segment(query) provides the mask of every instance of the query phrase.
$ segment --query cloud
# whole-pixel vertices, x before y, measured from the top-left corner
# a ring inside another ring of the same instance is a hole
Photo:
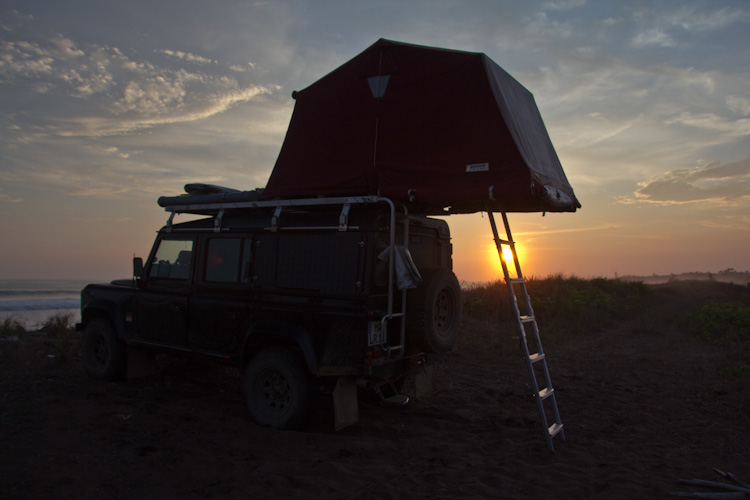
[[[4,193],[2,189],[0,189],[0,203],[19,203],[23,201],[21,198],[17,198],[12,196],[5,193]]]
[[[736,96],[728,96],[726,100],[727,104],[732,111],[737,112],[745,116],[750,116],[750,99],[742,97]]]
[[[7,32],[13,32],[19,24],[34,20],[33,15],[27,14],[22,13],[17,10],[13,10],[5,14],[6,20],[0,20],[0,29]]]
[[[103,92],[114,86],[115,82],[112,74],[108,68],[119,53],[99,47],[91,47],[89,55],[73,41],[61,35],[57,34],[42,41],[30,41],[22,40],[0,42],[0,83],[31,87],[32,92],[45,94],[54,90],[68,96],[81,97]]]
[[[11,91],[26,102],[37,101],[33,109],[24,112],[23,129],[17,131],[16,140],[29,142],[46,135],[95,137],[125,133],[170,123],[189,122],[221,113],[235,105],[277,91],[278,85],[260,85],[239,81],[236,71],[207,58],[186,52],[163,49],[156,51],[178,61],[196,64],[192,67],[160,66],[154,62],[127,55],[118,48],[94,44],[83,44],[58,33],[31,40],[23,39],[0,42],[0,83],[8,89],[6,100],[12,106]],[[49,97],[47,102],[34,98],[33,94]]]
[[[158,52],[173,57],[190,62],[205,64],[216,63],[216,61],[200,56],[191,53],[187,53],[182,51],[175,51],[167,49],[155,50]]]
[[[114,103],[111,108],[115,115],[125,115],[129,117],[86,116],[61,119],[59,124],[49,126],[45,129],[49,134],[64,137],[100,137],[133,133],[160,125],[189,122],[207,118],[223,112],[237,104],[249,101],[258,96],[270,93],[277,88],[254,86],[230,90],[216,91],[199,99],[191,100],[181,85],[158,80],[140,84],[133,84],[126,88],[123,98]]]
[[[256,66],[256,64],[250,61],[251,62],[248,62],[246,68],[245,66],[237,65],[233,65],[229,66],[229,69],[236,72],[245,72],[254,69]]]
[[[639,16],[644,20],[654,20],[644,22],[643,30],[636,34],[631,40],[631,44],[634,48],[645,49],[654,47],[673,48],[694,44],[696,35],[714,33],[720,31],[735,23],[740,23],[748,19],[745,11],[726,8],[719,9],[703,8],[696,5],[686,5],[674,10],[665,10],[656,15],[652,12],[640,12]]]
[[[703,11],[699,11],[696,6],[685,6],[672,12],[666,12],[661,21],[670,26],[677,27],[690,31],[713,31],[724,28],[729,25],[737,22],[746,17],[745,12],[724,8],[716,10],[711,9]]]
[[[585,5],[587,0],[551,0],[544,3],[543,7],[548,8],[554,10],[566,10],[578,7],[581,7]]]
[[[641,203],[668,205],[704,202],[720,205],[735,205],[742,204],[750,200],[750,157],[739,161],[720,165],[710,164],[689,168],[670,171],[643,182],[638,183],[639,187],[631,197],[623,198],[621,202],[630,204]]]
[[[736,120],[732,120],[718,115],[714,113],[700,113],[682,112],[678,116],[665,120],[665,124],[670,125],[677,124],[719,132],[728,137],[745,137],[750,135],[750,119],[745,118]]]
[[[707,220],[701,221],[701,225],[712,228],[725,229],[733,231],[746,231],[750,230],[750,216],[746,215],[720,215]]]
[[[666,32],[658,28],[654,28],[637,34],[631,41],[631,45],[636,48],[648,48],[653,46],[666,47],[673,47],[677,45],[674,39]]]
[[[516,236],[530,236],[556,234],[571,233],[594,231],[600,231],[618,229],[618,225],[614,224],[604,224],[595,226],[575,228],[555,229],[549,229],[545,228],[538,231],[517,232],[513,233]]]

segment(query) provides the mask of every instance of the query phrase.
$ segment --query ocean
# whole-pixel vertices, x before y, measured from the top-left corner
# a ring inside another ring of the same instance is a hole
[[[38,327],[50,317],[58,313],[64,314],[69,313],[73,315],[73,322],[78,322],[80,318],[80,291],[92,281],[68,280],[20,280],[0,279],[0,322],[9,317],[20,322],[28,330],[32,330]]]

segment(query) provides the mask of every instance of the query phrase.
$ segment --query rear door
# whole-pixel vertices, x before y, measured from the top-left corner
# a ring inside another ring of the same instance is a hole
[[[223,235],[212,233],[201,235],[201,249],[197,286],[190,305],[189,324],[189,345],[193,349],[228,355],[238,354],[240,348],[240,343],[248,327],[250,312],[250,287],[252,279],[252,268],[253,239],[247,235]]]
[[[137,338],[146,341],[175,346],[187,346],[187,341],[189,304],[194,271],[194,257],[195,239],[191,236],[168,236],[161,237],[147,265],[145,284],[138,296],[137,315]]]

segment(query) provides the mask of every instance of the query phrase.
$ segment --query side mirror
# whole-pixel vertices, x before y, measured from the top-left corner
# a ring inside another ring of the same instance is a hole
[[[143,259],[139,257],[134,257],[133,262],[133,275],[135,279],[139,279],[142,277],[144,268],[143,267]]]

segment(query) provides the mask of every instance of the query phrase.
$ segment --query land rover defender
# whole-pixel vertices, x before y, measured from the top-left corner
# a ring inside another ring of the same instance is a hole
[[[386,399],[408,376],[415,375],[428,388],[431,362],[454,345],[461,319],[461,290],[452,269],[452,249],[446,221],[408,213],[403,205],[375,196],[227,202],[210,196],[184,196],[172,198],[165,208],[170,214],[167,224],[160,229],[147,261],[134,258],[134,278],[86,286],[81,295],[82,320],[78,327],[83,333],[83,363],[88,374],[95,379],[113,380],[125,377],[130,357],[148,352],[182,353],[234,364],[241,370],[243,400],[252,419],[260,425],[297,429],[307,418],[319,388],[333,390],[336,428],[357,421],[357,389],[369,387]],[[194,214],[202,217],[177,224],[174,220],[176,214]],[[396,389],[389,396],[404,402]]]

